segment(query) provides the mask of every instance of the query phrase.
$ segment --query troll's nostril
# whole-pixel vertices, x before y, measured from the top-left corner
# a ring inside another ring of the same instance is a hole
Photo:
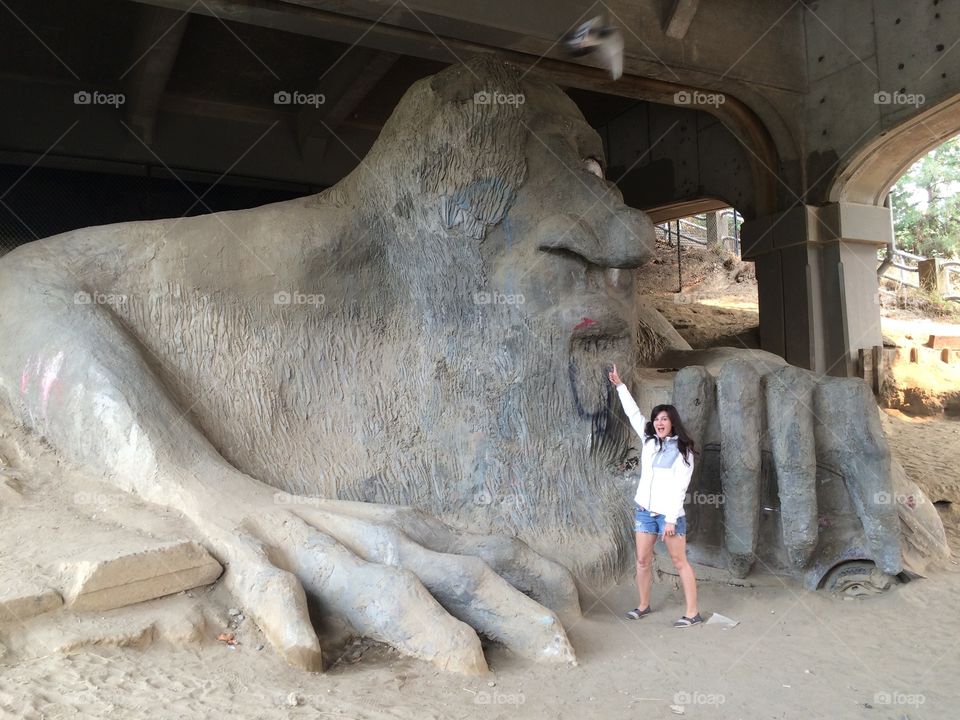
[[[633,274],[630,269],[611,268],[604,271],[604,278],[607,286],[613,289],[620,290],[627,290],[632,287],[633,279]]]

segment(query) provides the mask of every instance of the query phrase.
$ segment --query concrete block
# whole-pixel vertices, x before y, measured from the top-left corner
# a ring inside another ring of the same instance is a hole
[[[0,588],[0,623],[21,622],[29,618],[51,611],[63,605],[63,599],[58,591],[49,588],[39,587],[25,587],[19,583]]]
[[[846,202],[838,202],[815,208],[819,222],[811,226],[815,232],[816,240],[823,242],[842,240],[848,243],[866,243],[873,246],[886,244],[892,240],[891,214],[889,208]]]
[[[79,560],[66,569],[73,574],[73,580],[67,593],[68,603],[74,611],[101,611],[137,603],[212,583],[222,573],[222,567],[203,547],[192,541],[176,541],[147,547],[121,549],[111,555]]]
[[[960,350],[960,336],[930,335],[927,344],[926,342],[927,347],[939,350],[945,349],[954,350]]]
[[[181,595],[146,602],[116,610],[78,615],[61,613],[8,627],[4,640],[10,655],[17,660],[46,656],[52,653],[70,653],[89,648],[118,647],[144,649],[159,641],[181,648],[187,645],[201,644],[206,636],[212,636],[201,606],[194,600]]]

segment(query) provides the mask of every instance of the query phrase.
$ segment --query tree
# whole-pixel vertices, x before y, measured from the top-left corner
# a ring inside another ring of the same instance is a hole
[[[891,202],[898,248],[927,257],[948,257],[960,254],[960,137],[955,137],[931,151],[912,165],[891,190]]]

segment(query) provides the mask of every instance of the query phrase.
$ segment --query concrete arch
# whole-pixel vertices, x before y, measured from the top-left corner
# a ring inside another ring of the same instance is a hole
[[[702,197],[696,199],[681,201],[652,208],[643,209],[655,224],[663,223],[697,214],[733,207],[731,203],[724,199],[716,197]]]
[[[877,137],[860,149],[836,175],[830,186],[828,197],[831,202],[851,202],[882,207],[893,184],[918,159],[951,137],[960,133],[960,93],[912,117]]]

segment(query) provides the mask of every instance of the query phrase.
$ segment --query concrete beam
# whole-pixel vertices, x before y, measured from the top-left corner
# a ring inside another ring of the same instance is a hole
[[[828,191],[828,198],[834,202],[845,200],[851,202],[875,205],[883,205],[890,189],[915,161],[956,134],[960,129],[960,94],[951,98],[909,119],[887,132],[881,134],[859,150],[836,175]]]
[[[297,115],[287,110],[277,110],[254,106],[218,101],[192,96],[165,94],[160,105],[162,111],[184,115],[243,122],[262,125],[270,125],[276,122],[296,122]],[[347,118],[338,125],[375,134],[382,128],[379,124]]]
[[[722,210],[730,206],[727,201],[711,198],[701,198],[696,200],[680,202],[645,210],[653,223],[657,224],[708,212]]]
[[[699,4],[699,0],[674,0],[672,7],[669,12],[666,20],[664,33],[669,37],[676,39],[683,39],[686,35],[692,21],[696,13]]]
[[[127,99],[127,120],[147,145],[152,145],[155,139],[157,116],[163,94],[180,48],[189,19],[189,13],[157,7],[144,7],[136,34],[131,65],[121,78],[125,83]]]
[[[271,0],[207,0],[199,4],[190,0],[134,0],[173,9],[195,12],[227,20],[251,24],[343,43],[449,63],[477,54],[492,53],[522,68],[528,68],[530,76],[560,85],[665,104],[676,105],[675,97],[679,92],[711,94],[713,90],[626,73],[618,81],[613,81],[606,70],[549,58],[536,54],[435,34],[427,29],[417,30],[380,23],[305,6]],[[777,211],[777,176],[780,166],[779,154],[770,133],[752,109],[732,95],[726,94],[723,104],[703,106],[703,110],[715,116],[729,128],[749,150],[751,171],[754,177],[757,213],[761,215]]]
[[[319,78],[316,90],[325,96],[325,102],[318,107],[304,106],[298,114],[296,123],[298,139],[303,153],[308,142],[316,141],[320,148],[317,156],[323,158],[330,137],[336,134],[338,129],[346,123],[359,105],[369,94],[399,58],[398,54],[362,48],[353,48]]]

